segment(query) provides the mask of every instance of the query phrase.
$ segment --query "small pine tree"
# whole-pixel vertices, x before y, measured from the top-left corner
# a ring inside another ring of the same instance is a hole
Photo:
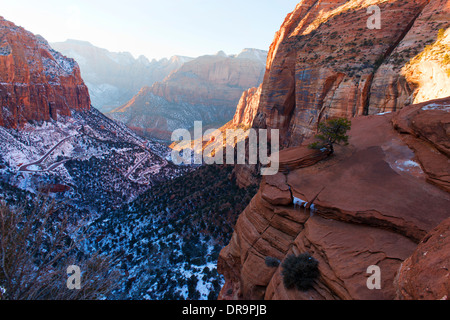
[[[337,118],[328,120],[324,123],[320,123],[318,130],[320,133],[315,137],[319,140],[309,145],[310,148],[315,149],[319,149],[326,148],[332,152],[333,154],[334,150],[333,144],[337,143],[341,143],[348,144],[348,138],[347,131],[351,129],[351,121],[347,119],[343,118]]]

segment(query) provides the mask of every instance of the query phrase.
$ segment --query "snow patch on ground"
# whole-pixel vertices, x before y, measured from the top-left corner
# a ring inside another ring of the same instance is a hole
[[[433,103],[423,107],[422,108],[423,111],[434,110],[444,110],[442,111],[450,112],[450,105],[442,105],[434,103]]]
[[[414,171],[419,173],[423,173],[420,164],[412,160],[397,160],[395,163],[396,168],[401,171],[404,172],[410,172]]]

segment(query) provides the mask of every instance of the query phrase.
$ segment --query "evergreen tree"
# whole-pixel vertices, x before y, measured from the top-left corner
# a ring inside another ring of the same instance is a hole
[[[320,149],[325,148],[331,151],[331,153],[334,153],[334,149],[333,145],[336,143],[340,144],[341,143],[348,144],[348,138],[347,131],[351,129],[351,121],[347,119],[343,118],[336,118],[328,120],[324,123],[320,123],[318,128],[319,134],[316,135],[316,138],[320,141],[317,141],[309,145],[310,148],[315,149]]]

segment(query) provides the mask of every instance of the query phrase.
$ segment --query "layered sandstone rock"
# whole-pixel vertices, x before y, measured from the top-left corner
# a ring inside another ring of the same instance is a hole
[[[233,119],[213,132],[212,134],[206,134],[201,140],[203,141],[187,141],[172,143],[170,148],[181,150],[184,148],[189,147],[193,148],[196,143],[201,144],[203,150],[208,147],[212,150],[226,147],[226,134],[227,130],[231,130],[237,133],[233,143],[231,144],[234,146],[238,143],[247,139],[248,135],[248,129],[252,128],[253,121],[259,105],[261,90],[261,86],[257,87],[251,88],[243,92],[236,109]],[[249,172],[242,172],[242,175],[238,173],[238,185],[242,186],[246,186],[250,183],[243,182],[243,180],[250,179],[251,173]],[[257,182],[253,180],[250,184],[254,184]],[[246,178],[245,175],[249,175]]]
[[[74,60],[65,57],[51,48],[44,39],[29,32],[0,17],[0,125],[9,128],[19,128],[29,121],[47,121],[51,119],[57,120],[58,115],[70,115],[72,110],[88,110],[90,106],[90,99],[88,90],[80,76],[80,69]]]
[[[288,173],[294,170],[305,167],[311,166],[322,160],[328,158],[331,152],[327,149],[322,150],[309,148],[308,143],[306,143],[303,145],[286,149],[278,155],[279,163],[279,172]]]
[[[450,99],[447,98],[405,108],[399,112],[354,118],[348,146],[338,147],[334,155],[326,160],[310,165],[301,161],[305,156],[303,147],[287,149],[280,152],[280,159],[288,159],[290,164],[295,163],[295,152],[298,156],[297,167],[270,177],[263,177],[258,194],[240,216],[230,243],[221,252],[218,263],[219,271],[225,276],[226,282],[220,295],[220,299],[395,299],[398,290],[395,284],[396,275],[403,261],[409,258],[417,248],[417,244],[434,228],[449,217],[450,195],[446,189],[446,183],[436,183],[436,176],[443,178],[443,172],[449,169],[449,158],[447,151],[448,129]],[[282,261],[290,254],[299,254],[308,251],[319,263],[320,275],[311,290],[304,292],[284,288],[281,266],[272,267],[265,264],[266,257],[273,257]],[[381,268],[381,290],[372,290],[367,287],[368,267],[374,265]],[[450,253],[437,245],[443,261],[448,261]],[[411,276],[419,281],[426,264],[419,271]],[[436,268],[444,265],[438,262]]]
[[[450,101],[448,97],[430,102],[426,102],[411,106],[402,110],[394,116],[392,121],[395,128],[400,132],[403,140],[414,152],[421,165],[422,170],[426,173],[426,178],[428,182],[433,184],[450,193],[450,141],[449,137],[450,127],[450,119],[449,115],[450,109]],[[420,136],[420,139],[415,138]]]
[[[417,300],[421,299],[430,300],[448,300],[450,296],[450,254],[450,218],[448,218],[428,234],[421,242],[417,248],[410,257],[403,262],[396,278],[397,299]]]
[[[264,177],[258,193],[240,217],[229,245],[221,251],[218,266],[226,280],[220,299],[350,299],[445,298],[445,290],[434,281],[425,277],[426,265],[431,266],[442,282],[449,275],[442,268],[449,259],[446,238],[434,246],[443,260],[422,258],[418,268],[407,269],[417,261],[422,251],[414,255],[418,243],[434,228],[449,216],[449,116],[450,99],[429,100],[448,96],[448,66],[447,62],[450,2],[446,0],[436,1],[315,1],[303,0],[286,18],[270,48],[258,111],[253,122],[253,128],[281,129],[280,173],[273,177]],[[304,292],[286,289],[283,284],[282,267],[267,266],[264,259],[272,257],[282,261],[290,254],[299,254],[308,251],[319,263],[320,275],[311,290]],[[308,138],[314,134],[319,123],[330,117],[354,117],[364,115],[353,120],[349,146],[338,148],[332,157],[324,161],[316,151],[307,150]],[[235,173],[242,186],[254,182],[257,168],[247,165],[236,167]],[[367,285],[368,267],[374,265],[381,267],[381,290],[370,290]],[[376,5],[381,9],[382,29],[367,29],[369,5]],[[424,295],[424,290],[433,291],[432,295]],[[429,289],[436,284],[437,290]]]
[[[405,104],[425,102],[429,100],[443,98],[450,96],[450,63],[445,60],[445,56],[450,50],[450,1],[446,0],[429,1],[420,13],[404,37],[382,64],[375,74],[371,88],[371,94],[369,104],[372,108],[369,113],[374,113],[400,109]],[[445,33],[438,37],[441,31]]]
[[[426,45],[435,43],[439,29],[447,29],[450,25],[448,18],[450,11],[448,0],[433,1],[423,0],[407,1],[347,0],[320,1],[304,0],[289,14],[276,35],[269,52],[258,113],[254,122],[255,127],[281,129],[282,147],[301,145],[304,138],[312,135],[320,122],[329,117],[350,117],[398,110],[410,103],[445,97],[449,75],[446,71],[447,67],[441,60],[426,56],[419,59],[420,63],[407,63],[426,49]],[[367,23],[374,11],[367,12],[370,5],[377,5],[381,12],[381,29],[369,29]],[[446,48],[448,32],[436,47]],[[432,75],[437,76],[431,89],[427,83]],[[433,64],[427,67],[425,61]]]

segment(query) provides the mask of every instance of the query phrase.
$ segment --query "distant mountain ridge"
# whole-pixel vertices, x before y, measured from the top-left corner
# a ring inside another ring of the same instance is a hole
[[[243,92],[260,85],[264,76],[267,51],[255,49],[244,49],[241,53],[234,55],[228,55],[221,51],[214,55],[205,55],[187,62],[161,82],[157,82],[150,86],[143,87],[129,102],[109,113],[109,117],[121,121],[134,130],[149,137],[170,141],[171,131],[180,128],[190,129],[196,121],[202,121],[205,126],[215,126],[220,127],[232,119]]]
[[[103,112],[107,112],[122,105],[132,98],[143,86],[150,86],[155,82],[164,80],[170,73],[176,70],[186,62],[191,61],[192,58],[181,56],[174,56],[169,59],[165,58],[158,61],[154,59],[151,61],[146,57],[142,55],[136,59],[128,52],[111,52],[105,49],[97,47],[87,41],[73,40],[71,39],[64,42],[51,43],[51,46],[63,54],[76,60],[80,66],[81,74],[89,89],[93,105]]]

